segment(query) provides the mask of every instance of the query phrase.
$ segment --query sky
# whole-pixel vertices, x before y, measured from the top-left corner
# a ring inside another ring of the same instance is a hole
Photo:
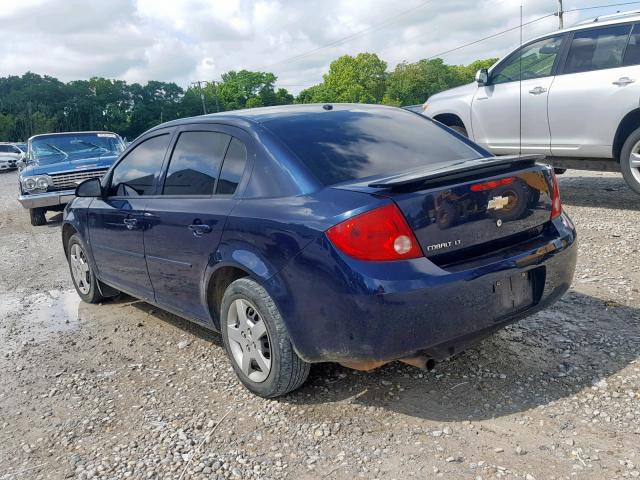
[[[344,54],[372,52],[387,62],[390,71],[401,61],[411,62],[429,57],[519,24],[522,2],[524,23],[557,11],[557,0],[330,0],[0,0],[0,76],[20,75],[27,71],[54,76],[64,81],[100,76],[144,83],[149,80],[171,81],[185,87],[195,80],[219,80],[222,73],[231,70],[247,69],[274,72],[278,78],[277,84],[295,93],[321,81],[331,61]],[[466,64],[476,59],[502,56],[519,43],[520,33],[516,31],[440,56],[449,64]],[[640,8],[640,1],[633,5],[586,10],[565,14],[565,26],[593,16]],[[558,29],[558,18],[553,16],[524,27],[523,40]],[[564,0],[564,10],[620,3],[625,0]]]

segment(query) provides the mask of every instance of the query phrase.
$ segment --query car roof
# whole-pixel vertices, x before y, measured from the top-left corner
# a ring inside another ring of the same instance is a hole
[[[526,42],[534,41],[539,38],[544,38],[549,36],[592,28],[606,26],[610,26],[618,24],[627,23],[640,22],[640,11],[631,11],[627,12],[622,12],[614,14],[596,17],[584,20],[564,29],[551,32],[535,37]]]
[[[324,112],[341,111],[355,112],[382,113],[391,109],[402,110],[396,107],[382,105],[345,103],[314,103],[251,108],[183,118],[164,123],[153,128],[149,131],[168,127],[172,127],[194,123],[222,123],[239,126],[253,126],[274,120],[295,117],[301,119]]]

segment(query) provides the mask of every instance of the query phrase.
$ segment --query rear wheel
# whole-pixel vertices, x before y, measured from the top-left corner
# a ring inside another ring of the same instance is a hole
[[[629,187],[636,193],[640,194],[640,127],[629,135],[622,148],[620,156],[620,166],[624,178]]]
[[[45,214],[47,210],[44,208],[33,208],[29,209],[30,219],[32,226],[41,226],[46,224],[47,222]]]
[[[269,294],[256,282],[248,278],[242,278],[231,283],[224,294],[221,307],[221,329],[226,352],[239,379],[248,389],[260,396],[270,398],[280,396],[299,388],[308,376],[310,365],[299,357],[294,350],[280,314]]]
[[[554,172],[556,175],[560,175],[565,173],[567,169],[563,168],[554,168]]]

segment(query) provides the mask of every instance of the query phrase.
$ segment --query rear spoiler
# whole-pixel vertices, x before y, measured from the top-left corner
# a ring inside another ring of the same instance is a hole
[[[535,154],[527,155],[509,155],[468,160],[435,165],[430,167],[423,167],[377,179],[367,185],[369,187],[382,189],[397,188],[416,183],[433,182],[440,182],[483,173],[489,173],[496,170],[502,170],[511,165],[522,167],[533,164],[544,159],[545,155]]]

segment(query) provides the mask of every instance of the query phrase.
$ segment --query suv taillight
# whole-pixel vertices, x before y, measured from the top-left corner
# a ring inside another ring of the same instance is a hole
[[[553,187],[552,196],[552,208],[550,217],[552,220],[556,218],[561,215],[562,211],[562,207],[559,188],[558,182],[556,174],[552,170],[552,189]]]
[[[336,248],[355,259],[371,261],[383,261],[409,259],[423,256],[422,251],[412,231],[401,212],[395,204],[390,204],[355,216],[330,228],[326,232],[329,239]]]

